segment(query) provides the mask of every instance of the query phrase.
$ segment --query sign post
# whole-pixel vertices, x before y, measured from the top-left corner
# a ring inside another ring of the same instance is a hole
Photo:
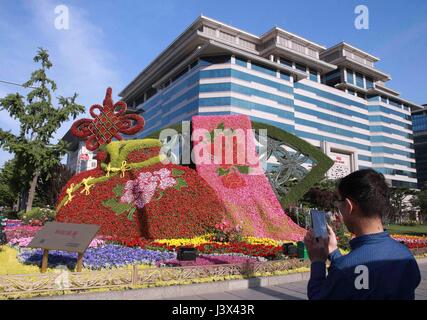
[[[77,272],[81,272],[84,253],[98,231],[100,227],[97,225],[51,222],[47,222],[43,228],[37,233],[28,246],[32,248],[39,248],[43,249],[43,253],[41,269],[42,273],[46,272],[48,264],[48,258],[49,250],[55,250],[73,252],[77,252],[78,256],[76,268]]]

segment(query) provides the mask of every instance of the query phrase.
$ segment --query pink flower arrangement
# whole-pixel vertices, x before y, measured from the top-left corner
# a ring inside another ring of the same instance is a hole
[[[12,246],[25,247],[27,247],[33,238],[34,237],[23,237],[21,238],[14,238],[8,241],[8,244]],[[101,239],[97,238],[96,238],[92,240],[89,246],[89,248],[96,248],[105,244],[105,241]]]
[[[251,174],[245,174],[234,170],[229,172],[233,174],[225,182],[223,178],[229,175],[221,176],[217,172],[226,174],[228,169],[223,166],[213,163],[204,163],[200,158],[204,156],[196,152],[195,155],[198,174],[215,190],[227,209],[230,220],[235,221],[243,221],[243,235],[272,238],[278,240],[286,239],[293,241],[302,240],[305,232],[302,228],[295,224],[283,210],[272,188],[259,163],[253,164],[245,163]],[[246,133],[246,146],[247,158],[251,158],[252,151],[256,154],[255,139],[249,117],[244,115],[229,115],[225,116],[193,116],[192,121],[194,130],[204,129],[210,132],[220,125],[226,129],[230,128],[234,130],[241,129]],[[229,179],[238,181],[233,183]],[[196,145],[203,142],[195,142]],[[227,187],[230,184],[233,188]]]
[[[23,225],[20,225],[11,227],[6,226],[4,229],[7,239],[22,238],[32,237],[43,227],[37,226]]]
[[[212,237],[211,238],[212,241],[223,242],[241,242],[243,238],[242,235],[243,227],[239,224],[235,226],[234,226],[229,222],[225,220],[224,221],[215,225],[215,229],[211,230]]]
[[[163,190],[175,186],[177,181],[171,176],[171,171],[165,168],[152,172],[143,172],[138,175],[137,179],[127,181],[124,193],[120,200],[121,202],[130,204],[132,203],[138,208],[142,208],[149,203],[158,189]]]
[[[215,225],[215,228],[220,230],[221,231],[225,231],[230,228],[230,223],[228,221],[224,221],[220,223]]]
[[[13,246],[26,247],[27,247],[29,243],[30,243],[33,238],[34,237],[24,237],[22,238],[15,238],[11,239],[8,243]]]
[[[89,245],[89,248],[95,248],[105,245],[105,240],[103,240],[99,238],[94,238],[96,239],[93,239]]]

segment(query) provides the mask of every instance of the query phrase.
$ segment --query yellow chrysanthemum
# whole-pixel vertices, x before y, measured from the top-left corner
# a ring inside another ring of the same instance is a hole
[[[205,235],[193,238],[170,239],[164,239],[156,240],[156,242],[170,246],[188,246],[190,245],[195,246],[210,242],[212,242],[209,240],[211,236],[209,233]]]
[[[276,246],[280,246],[285,243],[295,243],[291,241],[279,241],[269,238],[261,238],[250,236],[246,236],[248,237],[244,237],[244,241],[250,244],[258,245],[257,244],[263,245]]]

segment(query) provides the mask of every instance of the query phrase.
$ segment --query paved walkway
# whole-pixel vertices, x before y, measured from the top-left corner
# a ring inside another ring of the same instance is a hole
[[[307,300],[307,282],[309,277],[309,273],[295,273],[290,275],[255,278],[247,280],[239,280],[221,281],[210,283],[186,285],[182,286],[160,287],[141,289],[95,293],[86,293],[32,298],[38,300],[98,300],[102,299],[113,300],[153,300],[157,299],[174,300]],[[427,258],[418,260],[422,277],[422,281],[416,291],[416,300],[427,300]],[[199,293],[193,295],[194,291]]]
[[[234,290],[217,293],[213,293],[196,295],[176,298],[178,300],[307,300],[307,280],[288,283],[264,287],[258,287],[239,290]],[[425,259],[419,266],[421,271],[422,281],[416,291],[416,300],[427,300],[427,262]]]

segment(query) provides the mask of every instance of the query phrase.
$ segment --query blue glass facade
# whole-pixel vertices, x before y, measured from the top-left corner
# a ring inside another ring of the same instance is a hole
[[[418,187],[421,189],[426,187],[427,181],[427,110],[418,113],[414,113],[412,116],[413,121],[414,139],[414,143],[416,158],[416,164],[418,183]]]
[[[321,142],[328,142],[357,150],[358,168],[371,167],[387,175],[394,185],[416,187],[412,128],[410,114],[398,106],[382,102],[380,95],[365,100],[318,82],[318,72],[295,63],[295,69],[307,71],[307,79],[295,82],[290,74],[255,63],[250,63],[239,56],[232,59],[208,60],[201,59],[172,83],[139,106],[145,111],[143,115],[146,120],[146,129],[137,137],[143,137],[155,131],[185,120],[191,120],[192,115],[246,114],[256,121],[264,122],[276,126],[314,143],[319,147]],[[355,72],[353,77],[347,72],[347,81],[363,87],[366,80],[367,87],[371,83]],[[331,73],[326,77],[333,79],[341,74],[339,70]],[[282,64],[288,64],[287,60],[281,59]]]

